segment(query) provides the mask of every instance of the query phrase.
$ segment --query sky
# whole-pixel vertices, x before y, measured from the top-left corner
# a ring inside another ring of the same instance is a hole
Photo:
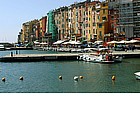
[[[20,31],[23,23],[36,19],[40,19],[42,16],[46,16],[47,12],[48,12],[51,10],[56,9],[63,6],[68,6],[74,3],[75,2],[81,2],[86,0],[54,0],[56,1],[50,0],[1,0],[0,3],[0,22],[1,20],[0,27],[0,42],[17,42],[17,38]]]
[[[1,20],[0,27],[0,42],[17,42],[17,38],[20,31],[23,23],[36,19],[40,19],[41,17],[46,15],[48,11],[64,6],[68,6],[72,4],[77,1],[78,2],[84,1],[82,0],[43,0],[1,0],[0,3],[0,22]]]

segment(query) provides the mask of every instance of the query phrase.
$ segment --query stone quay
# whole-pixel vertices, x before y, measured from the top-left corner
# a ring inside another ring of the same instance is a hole
[[[1,57],[0,58],[0,62],[31,62],[46,61],[62,61],[77,60],[77,57],[82,54],[84,54],[82,53],[69,53],[53,54],[13,54],[12,52],[12,54]],[[140,50],[135,50],[134,52],[130,51],[125,52],[123,51],[115,51],[111,54],[116,55],[123,56],[125,58],[140,58]],[[97,53],[83,53],[85,54],[95,54]]]

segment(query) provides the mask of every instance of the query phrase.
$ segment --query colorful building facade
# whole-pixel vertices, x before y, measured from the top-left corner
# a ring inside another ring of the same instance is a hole
[[[40,42],[47,42],[50,46],[54,42],[58,40],[68,40],[66,39],[83,41],[85,40],[93,42],[97,40],[102,40],[106,42],[108,41],[115,40],[130,39],[136,37],[140,37],[140,1],[138,0],[106,0],[101,2],[98,0],[95,1],[87,0],[83,2],[76,2],[68,6],[61,7],[48,12],[46,16],[41,18],[40,20],[34,20],[29,22],[23,23],[22,32],[20,32],[18,37],[23,43],[32,41],[37,40]]]

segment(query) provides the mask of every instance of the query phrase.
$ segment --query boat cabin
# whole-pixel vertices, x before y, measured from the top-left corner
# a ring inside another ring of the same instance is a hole
[[[5,49],[4,45],[0,44],[0,51],[6,50]]]

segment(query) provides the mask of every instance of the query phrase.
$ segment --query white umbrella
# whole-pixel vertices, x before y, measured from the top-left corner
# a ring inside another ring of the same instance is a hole
[[[111,42],[107,42],[107,44],[114,44],[118,42],[116,41],[109,41]]]
[[[43,42],[39,44],[43,45],[47,45],[47,43],[45,42]]]
[[[82,43],[74,41],[70,41],[69,43],[75,45],[80,45]]]
[[[65,43],[61,43],[64,45],[70,44],[70,42],[63,42]]]
[[[140,42],[139,40],[135,40],[133,39],[128,42],[130,43],[136,43]]]
[[[102,51],[110,50],[107,48],[100,48],[97,50]]]
[[[34,44],[41,44],[37,41],[34,41]]]
[[[55,42],[54,41],[53,45],[57,45],[61,44],[66,40],[59,40]]]
[[[120,41],[115,43],[120,44],[129,43],[129,41],[123,40]]]
[[[103,41],[95,41],[94,43],[98,44],[103,43]]]
[[[61,44],[68,45],[66,44],[76,45],[80,45],[82,43],[80,42],[72,41],[70,40],[69,42],[65,42]]]

